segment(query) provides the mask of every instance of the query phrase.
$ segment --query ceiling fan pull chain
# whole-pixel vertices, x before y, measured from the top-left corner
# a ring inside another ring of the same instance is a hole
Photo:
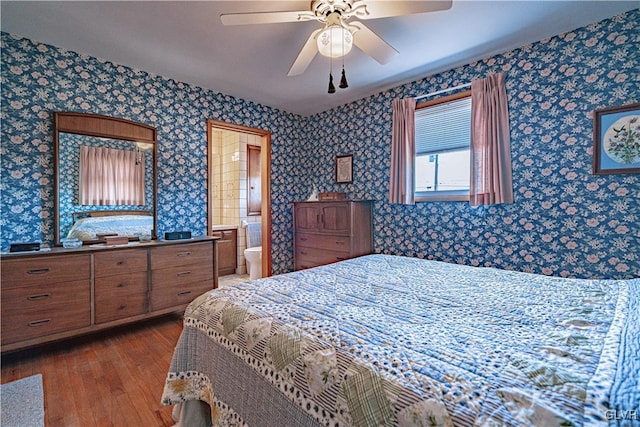
[[[329,75],[329,80],[328,93],[331,94],[336,92],[336,89],[333,82],[333,77],[331,71]]]
[[[344,66],[343,65],[341,79],[340,81],[339,88],[348,88],[348,83],[346,78]]]
[[[332,37],[333,32],[330,32],[330,41],[329,39],[330,47],[330,69],[329,80],[328,93],[330,94],[335,93],[336,89],[333,82],[332,69],[332,61],[333,57],[332,52],[333,48]]]
[[[344,49],[344,36],[342,39],[342,69],[341,78],[339,86],[339,88],[345,89],[343,88],[348,88],[348,85],[345,72],[344,65],[344,58],[345,54]]]

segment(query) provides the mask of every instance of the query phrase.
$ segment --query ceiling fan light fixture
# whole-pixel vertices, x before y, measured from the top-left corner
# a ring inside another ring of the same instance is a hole
[[[336,58],[343,56],[349,53],[352,48],[353,42],[353,37],[350,31],[338,25],[326,27],[318,36],[317,39],[317,46],[320,54],[327,57]]]

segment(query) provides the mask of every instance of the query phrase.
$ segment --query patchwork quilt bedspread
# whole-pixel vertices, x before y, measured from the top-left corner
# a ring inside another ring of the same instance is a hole
[[[329,265],[217,289],[199,297],[186,309],[183,332],[175,351],[162,398],[164,405],[199,399],[210,404],[214,425],[280,426],[285,425],[367,426],[490,426],[509,425],[524,426],[639,425],[640,413],[640,280],[598,280],[568,279],[486,268],[480,268],[388,255],[371,255]]]

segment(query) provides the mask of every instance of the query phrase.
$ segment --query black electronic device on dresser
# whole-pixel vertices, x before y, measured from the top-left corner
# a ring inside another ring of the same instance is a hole
[[[176,231],[172,232],[165,232],[164,237],[165,240],[174,240],[189,239],[193,236],[192,235],[190,231]]]
[[[35,251],[39,251],[41,247],[40,243],[36,242],[22,242],[18,243],[11,243],[10,246],[10,252],[20,252]]]

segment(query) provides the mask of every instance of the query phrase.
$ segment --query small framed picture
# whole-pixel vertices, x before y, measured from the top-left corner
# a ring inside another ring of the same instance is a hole
[[[593,170],[593,174],[609,174],[640,173],[640,103],[623,106],[595,110],[594,115]]]
[[[336,156],[335,163],[335,177],[336,183],[349,183],[353,182],[353,155],[346,155],[342,156]]]

